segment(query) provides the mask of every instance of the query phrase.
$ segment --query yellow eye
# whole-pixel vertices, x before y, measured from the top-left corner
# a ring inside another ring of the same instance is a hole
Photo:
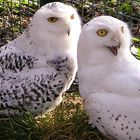
[[[50,17],[47,19],[49,21],[47,22],[54,23],[58,20],[56,17]]]
[[[103,37],[107,35],[108,31],[107,33],[107,30],[103,29],[99,29],[97,32],[98,36],[99,36]]]
[[[72,20],[75,18],[73,13],[70,17]]]

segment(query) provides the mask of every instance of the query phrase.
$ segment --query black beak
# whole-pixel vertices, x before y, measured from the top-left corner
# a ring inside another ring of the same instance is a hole
[[[66,23],[64,26],[65,30],[66,29],[68,36],[70,35],[70,28]]]
[[[70,35],[70,29],[67,30],[68,36]]]
[[[120,42],[119,45],[115,46],[108,46],[109,49],[116,57],[118,53],[118,49],[120,48]]]

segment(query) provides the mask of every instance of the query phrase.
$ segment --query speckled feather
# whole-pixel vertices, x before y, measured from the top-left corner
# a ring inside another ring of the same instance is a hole
[[[91,123],[99,129],[102,133],[111,138],[119,140],[140,140],[140,115],[140,110],[139,112],[140,104],[140,99],[138,98],[133,98],[133,101],[131,98],[121,95],[113,93],[97,93],[95,94],[90,94],[89,96],[85,102],[85,106],[89,116],[90,116],[90,123]]]
[[[40,8],[35,14],[33,18],[26,31],[19,37],[8,44],[4,46],[0,49],[0,117],[18,116],[22,116],[24,111],[29,111],[35,116],[46,112],[51,110],[62,101],[62,94],[68,90],[74,79],[77,69],[76,52],[77,54],[77,43],[81,28],[80,19],[75,9],[62,3],[57,2],[53,3],[50,3]],[[55,23],[48,23],[47,18],[50,17],[57,17],[60,19]],[[74,15],[75,19],[72,20],[69,16]]]

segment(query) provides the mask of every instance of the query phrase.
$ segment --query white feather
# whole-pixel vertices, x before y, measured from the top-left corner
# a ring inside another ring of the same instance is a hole
[[[132,99],[129,97],[124,96],[117,93],[107,93],[103,92],[105,93],[100,93],[90,94],[87,98],[85,102],[85,106],[89,116],[90,116],[90,123],[91,123],[98,128],[101,132],[110,137],[110,136],[117,139],[118,140],[130,140],[128,139],[135,140],[139,140],[140,138],[140,134],[139,136],[140,130],[140,109],[139,111],[140,105],[140,98],[134,98]]]
[[[84,100],[88,102],[86,105],[87,111],[90,115],[91,122],[99,128],[103,133],[107,134],[116,138],[119,140],[125,139],[129,139],[127,134],[123,131],[119,130],[121,129],[120,125],[123,121],[116,123],[116,128],[112,130],[113,124],[108,117],[109,113],[104,114],[104,111],[108,108],[105,108],[109,106],[110,111],[116,114],[116,115],[128,113],[128,121],[136,120],[139,124],[128,124],[129,128],[132,127],[138,128],[140,124],[139,114],[136,117],[136,112],[137,114],[139,109],[140,87],[140,63],[137,59],[133,57],[130,51],[131,35],[126,23],[110,16],[101,16],[96,18],[95,18],[85,25],[82,30],[79,41],[78,50],[78,67],[79,83],[80,93]],[[99,116],[105,118],[101,123],[99,126],[98,123],[95,123],[97,116],[95,113],[96,110],[100,109],[100,104],[103,109],[100,111]],[[138,129],[135,132],[131,131],[129,135],[132,139],[136,138],[140,139],[140,134],[139,136]],[[100,29],[105,29],[108,33],[103,37],[99,36],[96,32]],[[116,56],[112,53],[108,47],[113,47],[113,46],[117,48],[118,52]],[[106,126],[102,131],[101,125],[106,125]],[[133,111],[129,113],[130,108]],[[116,137],[115,133],[119,134]],[[111,124],[108,126],[105,124]],[[97,101],[95,100],[97,96]],[[100,93],[100,95],[97,94]],[[92,115],[95,114],[95,116]]]

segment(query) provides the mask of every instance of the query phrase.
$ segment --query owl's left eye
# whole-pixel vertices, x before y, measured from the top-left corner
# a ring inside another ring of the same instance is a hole
[[[108,31],[104,29],[99,29],[97,32],[98,36],[99,36],[103,37],[107,35]]]
[[[73,13],[70,17],[71,20],[72,18],[72,21],[75,17]]]
[[[50,17],[47,19],[49,21],[47,22],[54,23],[59,19],[56,17]]]

